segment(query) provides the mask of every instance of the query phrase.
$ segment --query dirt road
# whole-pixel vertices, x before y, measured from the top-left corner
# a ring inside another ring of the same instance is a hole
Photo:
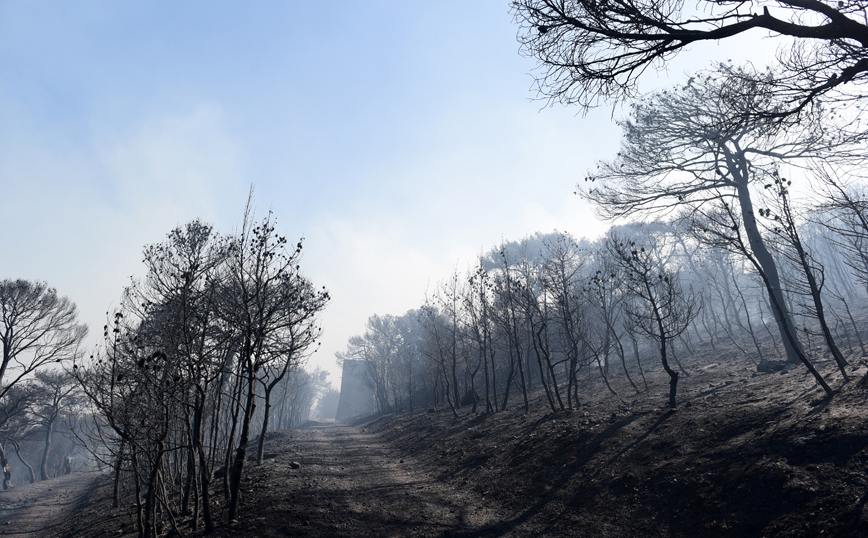
[[[243,506],[247,514],[234,531],[262,536],[347,537],[358,536],[400,537],[409,536],[504,536],[497,527],[504,514],[497,506],[437,481],[420,471],[413,461],[398,456],[394,450],[362,430],[346,427],[330,427],[311,431],[278,432],[266,446],[266,453],[275,455],[259,467],[251,466],[249,478],[244,487]],[[283,488],[283,499],[274,504],[274,488]],[[300,462],[301,468],[292,469],[292,462]],[[268,506],[262,504],[267,499],[273,500]]]
[[[97,486],[97,475],[90,473],[75,473],[53,479],[32,484],[17,486],[5,491],[0,491],[0,535],[24,538],[40,538],[56,536],[61,532],[59,528],[72,514],[80,500],[84,498]]]
[[[434,537],[444,536],[469,537],[520,536],[513,530],[500,528],[506,514],[497,504],[440,482],[420,470],[418,464],[362,429],[342,426],[326,425],[312,429],[276,432],[269,435],[264,464],[248,463],[242,485],[240,520],[227,528],[219,480],[215,480],[214,501],[216,532],[207,536],[308,537]],[[107,487],[92,474],[74,474],[48,481],[0,492],[0,535],[26,538],[119,536],[123,538],[136,536],[131,510],[110,509]],[[189,532],[188,519],[182,516],[179,520],[182,530]],[[202,536],[201,530],[187,536]]]

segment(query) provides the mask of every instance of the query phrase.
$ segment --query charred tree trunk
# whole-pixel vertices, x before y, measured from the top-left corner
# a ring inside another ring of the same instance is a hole
[[[804,250],[797,235],[794,236],[792,241],[797,253],[800,265],[804,273],[809,286],[810,293],[814,304],[816,314],[825,342],[845,381],[849,381],[849,376],[846,371],[845,367],[847,364],[846,360],[835,342],[830,329],[826,320],[824,307],[821,295],[820,287],[814,275],[807,258],[807,254]]]
[[[261,432],[259,438],[259,442],[256,460],[257,464],[261,464],[264,458],[264,450],[269,424],[271,407],[271,397],[272,391],[275,385],[265,386],[263,419]]]
[[[442,373],[444,380],[444,390],[447,402],[450,407],[454,418],[458,418],[459,416],[455,402],[453,400],[453,392],[450,386],[449,375],[447,371],[445,363],[441,362],[441,367]]]
[[[41,480],[49,480],[48,471],[48,462],[52,444],[52,440],[54,420],[47,421],[46,428],[44,446],[41,464],[40,467],[40,472]]]
[[[126,441],[121,440],[116,458],[114,464],[114,468],[113,470],[114,474],[112,492],[112,508],[119,508],[119,497],[120,481]]]
[[[829,386],[804,353],[800,345],[797,345],[796,335],[790,331],[788,326],[784,325],[784,333],[781,335],[785,342],[788,341],[793,345],[791,347],[797,355],[797,357],[813,376],[817,382],[823,389],[827,396],[831,396],[835,393]],[[751,260],[764,282],[767,289],[771,288],[768,278],[759,263],[755,260],[751,258]],[[784,307],[776,301],[776,295],[769,294],[771,305],[773,310],[778,312],[783,318]]]
[[[202,513],[203,520],[205,527],[208,532],[212,532],[215,528],[211,512],[210,501],[210,493],[209,489],[211,476],[208,467],[205,452],[201,443],[198,447],[199,455],[199,460],[201,468],[201,478],[200,483],[201,487]]]
[[[207,531],[213,531],[214,525],[210,508],[210,494],[209,490],[210,482],[210,472],[205,452],[202,441],[203,434],[202,429],[205,401],[205,395],[201,392],[197,395],[196,408],[193,415],[193,444],[192,451],[197,455],[194,459],[194,464],[198,459],[198,484],[200,488],[200,495],[203,521]],[[193,522],[193,530],[196,530],[198,518],[198,513],[194,513]],[[196,505],[196,512],[198,512],[199,502]]]
[[[796,329],[786,305],[776,264],[765,244],[759,231],[745,175],[737,184],[737,192],[742,219],[749,244],[755,260],[765,274],[764,280],[771,304],[778,306],[772,308],[772,312],[781,334],[786,352],[788,362],[796,363],[801,361],[800,356],[804,356],[804,350],[798,338]],[[742,168],[746,173],[747,168],[746,164]]]
[[[137,529],[140,537],[145,537],[145,526],[143,508],[141,497],[142,484],[141,483],[141,477],[138,459],[138,452],[134,445],[131,445],[131,463],[133,472],[135,493],[136,509],[136,515]]]
[[[229,426],[229,439],[226,446],[226,452],[224,464],[223,481],[224,498],[228,502],[231,497],[230,474],[230,468],[232,464],[232,453],[235,447],[235,439],[238,421],[241,410],[241,401],[243,389],[243,383],[244,379],[242,375],[238,375],[238,381],[234,388],[233,394],[231,420]]]
[[[23,458],[20,451],[20,447],[18,443],[12,439],[9,439],[9,441],[13,446],[19,459],[27,468],[29,472],[30,476],[30,483],[36,483],[36,474],[34,469],[32,465]]]
[[[230,522],[237,518],[240,499],[240,484],[248,446],[251,424],[255,407],[256,385],[256,373],[252,372],[248,372],[247,379],[247,392],[246,401],[239,440],[232,466],[228,470],[230,491],[230,495],[228,513],[228,518]]]
[[[638,395],[641,391],[633,380],[629,372],[626,362],[626,354],[621,341],[621,338],[616,335],[615,340],[617,345],[616,352],[620,359],[622,366],[623,370],[628,381]]]
[[[535,338],[532,337],[534,350],[537,360],[538,367],[539,369],[540,381],[543,386],[546,397],[552,412],[557,412],[557,408],[555,402],[553,393],[549,386],[548,382],[546,380],[546,376],[542,354],[539,349]]]
[[[669,403],[670,410],[677,410],[676,400],[676,396],[679,373],[670,367],[667,358],[667,339],[665,330],[660,316],[655,306],[655,315],[657,319],[659,331],[661,359],[662,366],[670,378]]]
[[[162,458],[165,446],[162,440],[156,442],[155,454],[148,480],[148,485],[146,493],[144,512],[144,535],[149,538],[156,538],[157,534],[156,522],[156,516],[158,487]]]

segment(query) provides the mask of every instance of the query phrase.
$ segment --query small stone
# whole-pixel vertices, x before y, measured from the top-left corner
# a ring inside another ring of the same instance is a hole
[[[291,469],[300,469],[301,465],[299,462],[294,461],[289,463],[289,465]]]

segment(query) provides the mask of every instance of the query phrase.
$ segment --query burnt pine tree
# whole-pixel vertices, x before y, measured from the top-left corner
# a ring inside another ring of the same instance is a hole
[[[812,305],[811,313],[817,320],[823,338],[845,381],[850,380],[845,368],[848,363],[836,343],[827,319],[822,292],[825,282],[825,268],[812,254],[803,240],[799,229],[800,221],[797,211],[791,200],[791,181],[775,173],[767,187],[767,200],[774,211],[768,208],[759,209],[760,216],[765,218],[767,225],[779,240],[784,254],[801,272],[807,285],[805,292],[810,298]]]
[[[241,478],[249,444],[251,427],[258,395],[257,388],[261,371],[277,358],[272,350],[286,347],[293,337],[293,332],[309,324],[312,316],[326,305],[328,295],[324,288],[312,294],[319,298],[311,302],[300,298],[310,296],[308,281],[299,275],[302,240],[293,248],[288,248],[288,239],[278,233],[271,213],[258,223],[254,221],[251,198],[246,209],[242,229],[229,248],[226,275],[226,289],[222,295],[224,299],[219,307],[222,320],[237,331],[239,341],[237,359],[243,388],[241,420],[237,447],[228,472],[230,494],[228,516],[230,521],[237,517],[240,497]],[[298,305],[309,310],[309,314],[299,315]]]
[[[672,410],[676,410],[676,395],[679,373],[670,367],[668,360],[668,352],[672,341],[686,330],[699,311],[701,304],[691,288],[684,290],[679,281],[678,274],[663,266],[654,256],[651,248],[647,249],[631,240],[612,233],[606,238],[605,248],[624,270],[628,296],[625,306],[625,310],[637,329],[658,343],[662,366],[670,378],[669,405]]]
[[[139,322],[138,345],[149,345],[170,355],[178,362],[178,378],[174,383],[184,388],[178,392],[177,413],[185,410],[187,420],[178,422],[188,424],[189,445],[182,450],[187,455],[186,475],[181,511],[192,511],[191,528],[196,531],[201,516],[206,529],[213,529],[209,488],[210,474],[205,453],[204,429],[208,411],[208,394],[212,391],[231,347],[232,331],[217,324],[217,295],[220,288],[220,267],[227,258],[227,240],[219,237],[210,225],[194,220],[169,232],[165,242],[145,246],[143,256],[148,275],[127,290],[127,315]],[[218,412],[218,407],[210,406],[211,413]]]
[[[749,116],[749,110],[758,107],[775,107],[778,97],[758,91],[759,85],[729,77],[719,72],[702,72],[682,86],[653,94],[634,104],[628,118],[620,123],[624,132],[621,148],[615,160],[600,162],[596,172],[587,177],[577,193],[595,203],[602,217],[611,219],[635,214],[664,215],[674,212],[693,214],[711,210],[724,200],[737,211],[738,226],[743,227],[751,255],[762,267],[767,278],[770,301],[782,306],[773,310],[780,334],[796,334],[791,314],[786,309],[778,268],[762,234],[754,208],[757,188],[767,182],[783,162],[801,166],[819,155],[842,159],[854,157],[861,152],[856,121],[826,118],[818,108],[812,120],[786,129],[770,120]],[[797,363],[801,345],[797,339],[783,338],[789,361]]]
[[[292,372],[302,367],[309,355],[317,350],[318,340],[321,334],[321,327],[317,326],[318,316],[330,298],[326,292],[314,289],[312,284],[297,273],[288,285],[296,287],[295,291],[286,294],[291,300],[286,302],[287,313],[293,320],[269,348],[268,352],[273,358],[262,372],[260,379],[264,393],[264,409],[256,460],[259,465],[263,462],[266,438],[269,429],[274,389]]]
[[[520,303],[520,292],[522,285],[516,275],[506,244],[501,244],[495,258],[499,264],[498,271],[493,275],[495,304],[493,311],[494,318],[499,327],[509,353],[515,356],[519,371],[525,409],[529,409],[528,388],[528,378],[530,377],[529,364],[526,351],[529,348],[527,322],[523,315]]]

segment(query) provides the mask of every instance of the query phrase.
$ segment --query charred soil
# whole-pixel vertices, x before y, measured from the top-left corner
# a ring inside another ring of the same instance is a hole
[[[844,385],[833,398],[828,398],[808,374],[797,368],[763,375],[745,367],[733,372],[711,363],[683,380],[678,411],[668,410],[665,377],[656,378],[651,390],[629,397],[608,395],[586,401],[580,409],[553,413],[540,409],[540,405],[489,415],[453,417],[439,413],[385,418],[368,428],[405,452],[415,454],[425,470],[442,481],[476,492],[476,496],[498,502],[511,515],[500,524],[499,535],[533,536],[868,536],[868,474],[868,440],[865,368],[853,368],[854,380]],[[832,382],[841,387],[840,377]]]

